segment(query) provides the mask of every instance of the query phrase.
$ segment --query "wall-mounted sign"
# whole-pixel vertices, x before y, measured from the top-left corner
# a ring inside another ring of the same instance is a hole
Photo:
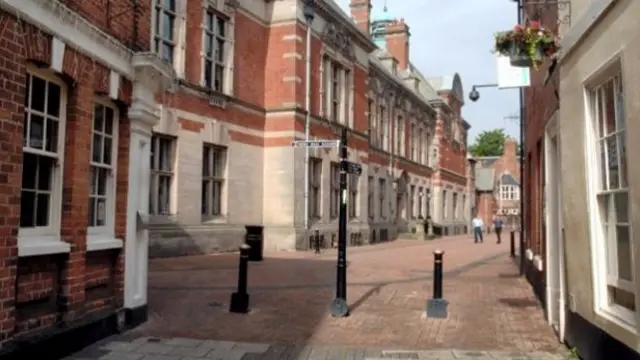
[[[530,68],[515,67],[511,65],[509,57],[505,56],[496,56],[497,70],[497,81],[499,89],[526,87],[530,86]]]

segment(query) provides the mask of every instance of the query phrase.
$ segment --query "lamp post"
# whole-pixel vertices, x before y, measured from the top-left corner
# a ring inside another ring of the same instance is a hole
[[[305,0],[303,6],[303,12],[307,24],[305,64],[306,68],[305,79],[305,108],[306,112],[305,119],[305,140],[310,141],[310,130],[311,114],[310,110],[311,90],[311,46],[312,24],[315,17],[315,13],[312,0]],[[305,231],[309,231],[309,186],[310,148],[305,146],[304,171],[304,223]]]
[[[524,244],[524,201],[522,201],[524,174],[524,144],[525,140],[524,135],[525,113],[524,108],[524,89],[519,87],[519,113],[520,117],[519,132],[519,139],[521,150],[519,153],[520,171],[519,191],[521,195],[520,200],[520,225],[519,223],[520,230],[519,234],[520,238],[519,240],[521,252],[519,253],[523,254]],[[480,95],[476,88],[493,87],[498,87],[498,84],[482,84],[472,86],[472,89],[469,94],[470,100],[476,102],[480,97]],[[522,4],[518,1],[518,22],[522,22],[523,9]],[[520,271],[521,275],[524,274],[524,261],[520,261]]]
[[[427,209],[427,234],[429,237],[433,236],[433,215],[434,211],[432,211],[434,195],[435,187],[435,176],[437,173],[439,168],[438,159],[438,149],[434,146],[431,156],[431,162],[433,171],[432,174],[429,191],[427,195],[428,204]]]

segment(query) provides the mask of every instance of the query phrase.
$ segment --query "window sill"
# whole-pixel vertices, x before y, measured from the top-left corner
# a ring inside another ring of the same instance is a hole
[[[204,225],[209,225],[226,224],[228,223],[227,218],[224,216],[220,216],[218,217],[202,217],[201,222]]]
[[[635,314],[628,311],[619,310],[614,307],[608,308],[602,308],[602,307],[595,310],[596,314],[603,319],[616,325],[632,334],[637,335],[638,333],[636,326]]]
[[[97,251],[113,249],[119,249],[123,247],[123,240],[115,238],[109,235],[104,235],[98,234],[96,235],[88,235],[87,240],[87,251]]]
[[[37,256],[59,254],[70,252],[70,244],[62,241],[59,236],[18,236],[18,257],[24,257]]]

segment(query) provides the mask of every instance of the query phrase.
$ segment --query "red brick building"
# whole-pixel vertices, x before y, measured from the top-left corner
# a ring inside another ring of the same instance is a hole
[[[370,1],[352,1],[354,21],[332,1],[313,1],[314,22],[306,22],[302,2],[244,0],[135,2],[112,0],[99,7],[94,2],[68,1],[8,0],[0,1],[0,81],[0,133],[0,227],[3,286],[1,294],[0,353],[28,349],[35,353],[13,353],[25,358],[29,355],[50,357],[146,319],[147,264],[149,252],[159,255],[191,254],[235,249],[243,240],[246,225],[260,226],[266,249],[308,249],[309,237],[316,228],[329,240],[337,236],[337,212],[340,194],[337,184],[337,149],[295,149],[291,141],[303,139],[307,120],[312,139],[337,139],[340,129],[349,129],[349,160],[363,165],[363,175],[348,180],[349,236],[351,245],[395,239],[400,233],[420,230],[429,215],[448,233],[459,232],[468,222],[471,196],[466,151],[468,125],[461,116],[464,96],[460,76],[425,77],[409,60],[409,27],[402,20],[376,17],[378,42],[367,25],[372,18]],[[307,33],[310,37],[310,58],[306,58]],[[306,65],[310,65],[308,92]]]
[[[524,232],[526,264],[526,274],[540,300],[545,301],[545,291],[546,228],[545,224],[546,218],[544,200],[546,196],[545,189],[545,139],[547,132],[547,125],[556,117],[559,104],[558,97],[558,89],[559,83],[557,72],[549,73],[550,61],[535,71],[531,70],[531,86],[524,90],[524,120],[525,124],[524,155],[525,172],[524,181],[524,195],[525,201],[524,214],[525,218],[524,227]],[[556,5],[547,7],[535,5],[525,6],[525,12],[529,19],[539,19],[542,26],[547,27],[557,34],[558,26],[558,10]]]
[[[519,188],[520,180],[520,171],[517,140],[510,138],[506,138],[503,148],[503,154],[499,156],[475,157],[475,178],[476,206],[475,211],[490,228],[495,215],[503,217],[506,227],[515,229],[519,228],[520,198]]]
[[[133,7],[129,1],[110,1],[106,11],[93,3],[80,1],[50,2],[9,0],[0,2],[0,74],[2,85],[0,92],[0,222],[2,289],[0,297],[0,353],[25,358],[32,356],[51,359],[124,326],[140,322],[146,317],[146,231],[136,223],[136,216],[146,208],[146,199],[138,184],[143,180],[149,151],[144,142],[157,119],[153,94],[162,88],[173,72],[154,55],[143,51],[149,50],[150,7]]]

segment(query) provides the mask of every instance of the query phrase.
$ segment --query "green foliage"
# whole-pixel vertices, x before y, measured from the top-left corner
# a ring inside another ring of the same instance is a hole
[[[474,143],[469,148],[469,152],[474,156],[501,156],[503,152],[503,147],[506,136],[503,129],[493,129],[484,131],[478,134]]]

